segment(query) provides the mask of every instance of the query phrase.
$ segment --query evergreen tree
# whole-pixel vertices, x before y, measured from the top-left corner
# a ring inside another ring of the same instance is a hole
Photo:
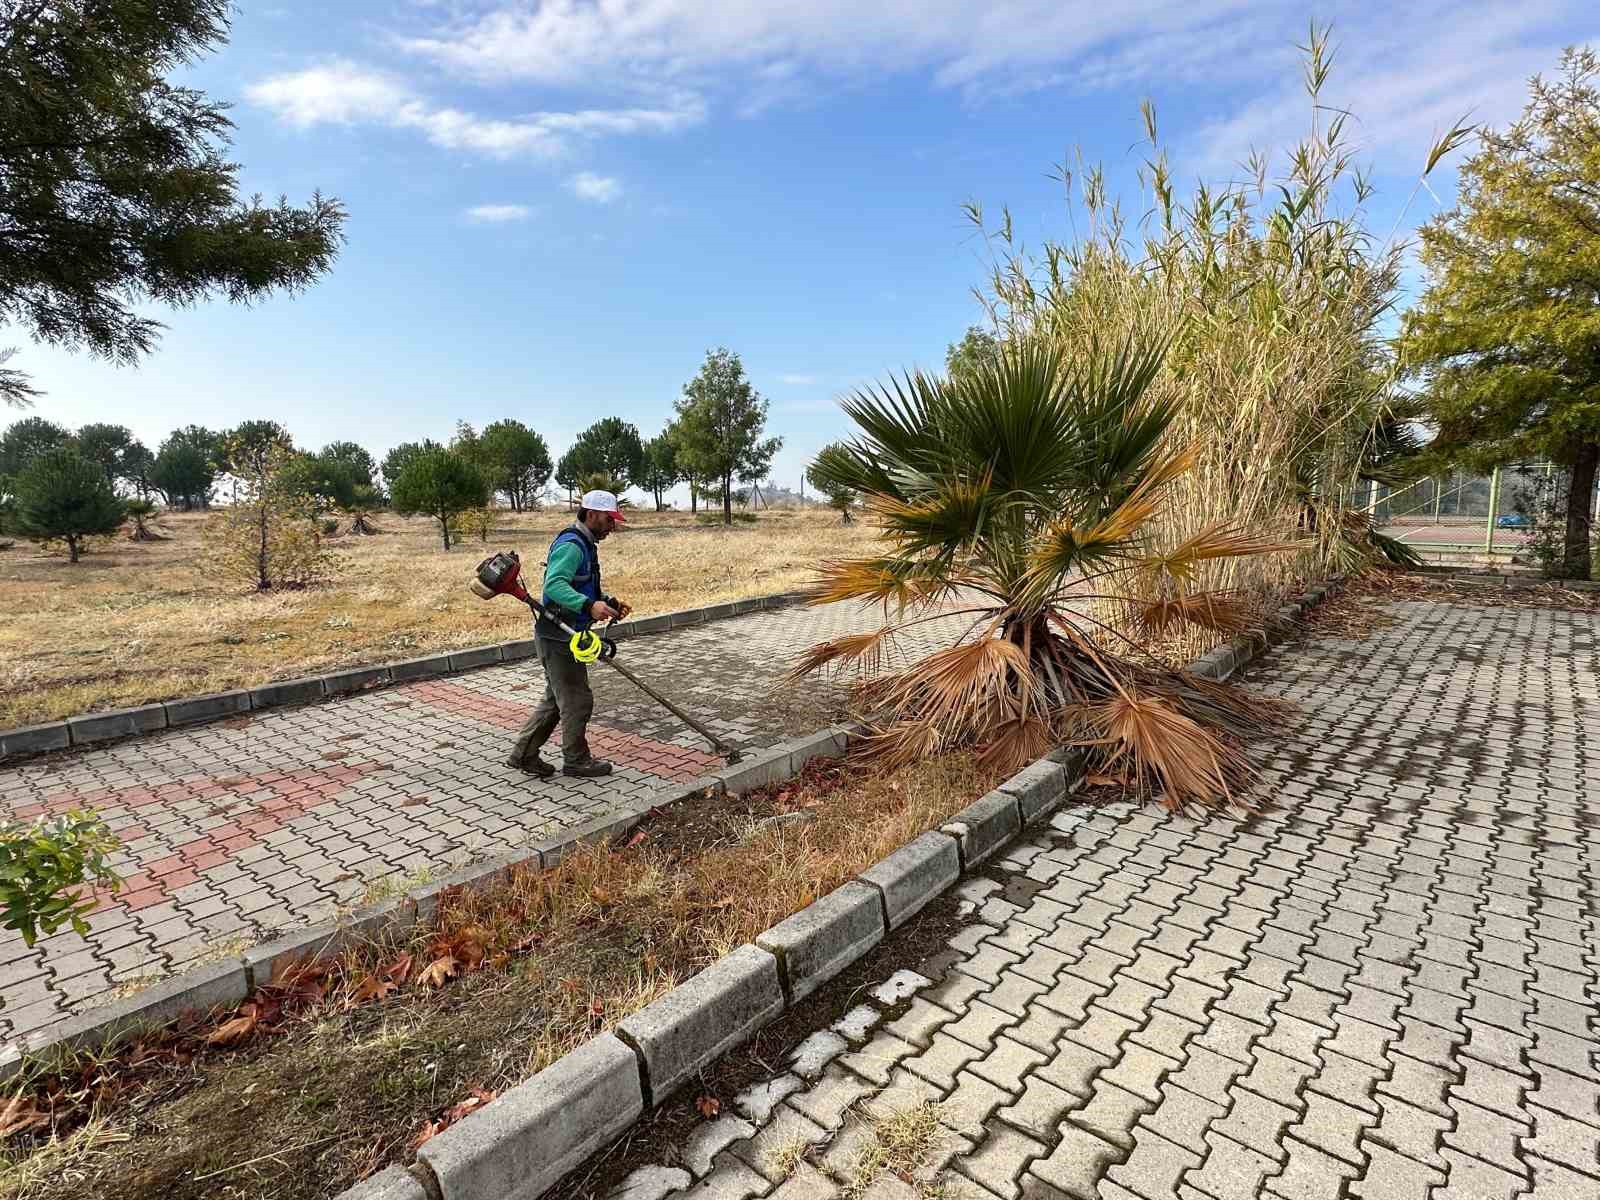
[[[607,417],[593,424],[579,434],[572,451],[581,476],[602,471],[625,488],[637,482],[644,470],[644,447],[636,426],[615,417]]]
[[[148,301],[183,307],[215,295],[236,303],[308,286],[330,267],[342,240],[343,208],[317,194],[305,208],[239,197],[236,164],[227,158],[227,108],[190,85],[168,83],[167,74],[185,70],[227,39],[230,0],[73,0],[59,3],[9,3],[0,14],[0,153],[0,324],[18,324],[43,342],[133,363],[153,349],[161,325],[138,311]],[[0,368],[0,398],[23,405],[32,392],[23,374]]]
[[[486,505],[490,497],[489,485],[478,468],[459,455],[436,446],[419,452],[408,461],[392,485],[392,501],[394,509],[403,515],[422,513],[433,517],[439,522],[445,550],[451,547],[452,524],[461,513]]]
[[[208,505],[218,469],[219,452],[217,435],[203,427],[191,425],[172,433],[161,445],[149,472],[149,484],[162,494],[169,507],[181,507],[186,511]]]
[[[127,516],[125,509],[99,465],[86,460],[71,448],[55,448],[37,456],[16,476],[14,524],[23,536],[40,543],[63,541],[68,546],[70,562],[78,563],[83,542],[90,536],[114,534]]]
[[[738,355],[721,348],[708,353],[699,374],[684,387],[683,395],[677,402],[676,430],[679,459],[693,477],[716,484],[722,495],[724,523],[732,525],[733,481],[754,482],[765,476],[782,441],[778,438],[762,439],[769,404],[748,381]]]
[[[1546,456],[1569,470],[1562,574],[1580,580],[1590,578],[1591,505],[1600,458],[1600,137],[1600,57],[1590,50],[1568,50],[1553,83],[1536,77],[1521,119],[1504,132],[1484,131],[1479,149],[1460,169],[1457,205],[1421,230],[1421,256],[1428,284],[1417,308],[1406,317],[1402,345],[1407,365],[1423,379],[1426,413],[1438,432],[1429,449],[1435,458],[1477,469]]]
[[[31,460],[46,451],[69,446],[73,440],[70,430],[40,417],[28,417],[11,423],[0,437],[0,477],[18,475]]]
[[[114,485],[122,476],[123,457],[135,443],[130,430],[125,426],[100,423],[83,425],[76,433],[77,449],[82,457],[101,466],[108,481]]]
[[[533,507],[551,476],[552,465],[549,450],[543,438],[519,421],[507,418],[487,425],[480,436],[481,465],[494,489],[505,494],[514,511],[521,511]]]
[[[663,494],[681,480],[676,448],[669,434],[664,433],[644,444],[644,471],[639,481],[640,486],[652,493],[656,511],[660,512],[664,509]]]

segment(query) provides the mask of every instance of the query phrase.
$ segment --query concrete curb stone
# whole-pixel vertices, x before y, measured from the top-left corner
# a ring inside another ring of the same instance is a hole
[[[164,704],[155,704],[69,718],[66,722],[71,744],[75,746],[158,731],[168,727],[168,715]]]
[[[1022,824],[1027,825],[1065,795],[1065,778],[1062,766],[1048,757],[1034,762],[1000,784],[996,790],[1014,796],[1017,802]]]
[[[64,749],[70,747],[70,733],[66,722],[52,722],[0,731],[0,757],[11,758]]]
[[[252,709],[260,709],[301,704],[321,699],[326,695],[323,680],[320,676],[279,682],[250,689]]]
[[[33,1056],[49,1051],[97,1050],[117,1042],[125,1033],[150,1026],[164,1024],[188,1012],[208,1013],[215,1008],[231,1008],[246,999],[250,989],[242,960],[233,958],[162,981],[126,999],[75,1013],[22,1042],[22,1053]]]
[[[618,1024],[617,1035],[637,1052],[642,1089],[651,1107],[661,1102],[694,1074],[785,1010],[777,957],[758,946],[743,945]]]
[[[755,937],[755,945],[777,957],[782,973],[785,997],[790,1005],[799,1001],[881,941],[885,932],[883,901],[878,890],[869,884],[851,880]]]
[[[462,672],[471,669],[500,663],[502,659],[502,647],[498,644],[453,651],[449,655],[449,662],[452,673]]]
[[[941,830],[959,839],[963,871],[970,870],[987,859],[1007,841],[1021,830],[1022,822],[1016,797],[995,789],[955,815]]]
[[[959,878],[961,872],[959,851],[956,839],[946,834],[930,831],[919,836],[860,874],[858,878],[876,888],[881,894],[884,919],[889,931],[896,929]]]
[[[643,1114],[645,1106],[635,1052],[610,1033],[581,1045],[526,1081],[429,1140],[417,1151],[417,1159],[433,1176],[443,1200],[532,1200]]]
[[[391,673],[387,666],[353,668],[336,671],[323,677],[325,693],[329,696],[344,695],[372,688],[388,685],[391,681]]]
[[[344,1200],[429,1200],[428,1192],[423,1185],[407,1168],[392,1165],[342,1194]]]
[[[392,682],[399,683],[446,674],[450,672],[450,656],[446,653],[395,662],[388,664]]]
[[[237,689],[165,702],[168,726],[173,727],[204,722],[249,712],[252,706],[250,689]]]

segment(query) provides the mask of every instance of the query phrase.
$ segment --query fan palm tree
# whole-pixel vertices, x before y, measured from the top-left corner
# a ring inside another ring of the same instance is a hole
[[[1251,625],[1251,614],[1236,596],[1192,591],[1196,565],[1207,560],[1269,552],[1282,548],[1241,530],[1210,528],[1159,554],[1149,538],[1169,484],[1191,467],[1193,454],[1163,445],[1174,410],[1148,393],[1162,363],[1164,345],[1131,343],[1069,362],[1040,342],[1009,346],[997,359],[951,379],[918,373],[857,393],[842,404],[860,432],[817,463],[827,485],[854,488],[881,524],[891,549],[879,557],[826,563],[809,594],[815,604],[854,599],[882,604],[885,620],[880,629],[823,643],[807,651],[792,676],[854,664],[863,676],[859,690],[877,724],[867,749],[897,764],[963,745],[978,745],[988,762],[1012,770],[1065,740],[1089,747],[1099,765],[1176,808],[1225,799],[1249,779],[1250,765],[1239,745],[1280,711],[1232,687],[1163,667],[1141,642],[1191,622],[1229,636]],[[955,642],[899,670],[885,670],[885,655],[909,628],[960,614],[971,619]],[[1140,600],[1118,591],[1138,577]]]

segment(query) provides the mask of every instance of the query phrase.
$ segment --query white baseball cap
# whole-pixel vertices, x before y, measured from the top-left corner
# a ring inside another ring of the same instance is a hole
[[[618,524],[626,523],[620,508],[617,497],[612,492],[601,490],[593,490],[584,494],[578,503],[584,510],[610,513]]]

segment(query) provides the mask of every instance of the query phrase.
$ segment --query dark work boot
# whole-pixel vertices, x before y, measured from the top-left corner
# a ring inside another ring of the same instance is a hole
[[[612,773],[613,767],[611,763],[603,760],[599,760],[591,757],[573,762],[567,762],[563,768],[563,774],[570,777],[583,778],[595,778],[607,776]]]
[[[550,764],[544,761],[536,750],[530,757],[519,759],[514,757],[507,760],[507,765],[515,769],[532,774],[542,779],[552,778],[555,773],[555,768]]]

